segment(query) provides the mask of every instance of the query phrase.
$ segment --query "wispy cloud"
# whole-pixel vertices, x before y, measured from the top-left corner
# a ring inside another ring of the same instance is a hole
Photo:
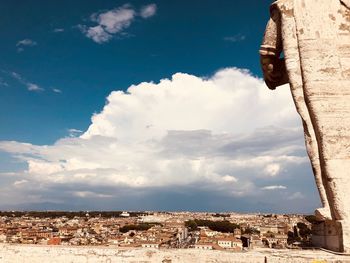
[[[9,74],[20,83],[26,86],[28,91],[36,92],[40,92],[45,90],[45,89],[40,87],[39,85],[28,81],[18,73],[16,72],[10,72]]]
[[[37,92],[44,91],[44,89],[40,87],[36,84],[32,83],[26,83],[27,87],[28,90],[31,91]]]
[[[237,35],[229,36],[224,37],[225,42],[226,41],[233,42],[237,42],[244,41],[246,38],[246,36],[241,34],[235,34]]]
[[[8,87],[9,85],[6,81],[1,78],[0,79],[0,86],[4,87]]]
[[[73,193],[73,197],[74,196],[82,198],[109,198],[113,197],[113,195],[109,195],[100,193],[96,193],[91,191],[74,191]]]
[[[18,41],[16,45],[17,46],[34,46],[38,44],[34,41],[30,39],[24,39],[19,41]]]
[[[25,82],[24,81],[21,75],[15,72],[11,72],[12,77],[13,77],[19,81],[21,82]]]
[[[296,192],[292,194],[286,199],[291,200],[304,199],[304,195],[300,192]]]
[[[58,33],[66,31],[62,28],[56,28],[52,31],[56,33]]]
[[[83,132],[82,130],[71,128],[72,129],[68,129],[69,137],[76,137],[82,134]]]
[[[61,90],[57,88],[52,88],[52,91],[55,93],[62,93],[62,90]]]
[[[267,186],[260,188],[263,190],[272,190],[283,189],[287,189],[287,188],[286,186],[278,185],[270,185],[272,186]]]
[[[22,180],[18,180],[13,183],[14,186],[17,187],[21,187],[25,184],[29,182],[28,181],[24,179]]]
[[[138,15],[136,11],[129,5],[123,5],[123,6],[110,10],[103,12],[99,12],[95,13],[90,16],[90,21],[96,25],[92,25],[94,26],[80,25],[78,26],[85,36],[91,39],[95,42],[99,44],[107,42],[111,40],[114,36],[118,34],[122,34],[125,29],[127,29]],[[143,7],[140,12],[139,17],[146,18],[153,16],[156,12],[156,4],[152,4]]]
[[[24,39],[19,41],[18,41],[16,45],[18,53],[19,52],[25,51],[24,50],[25,47],[30,47],[38,45],[36,44],[38,43],[30,39]]]
[[[156,4],[149,4],[149,5],[142,7],[140,11],[140,16],[143,18],[148,18],[154,16],[156,14],[157,8]]]

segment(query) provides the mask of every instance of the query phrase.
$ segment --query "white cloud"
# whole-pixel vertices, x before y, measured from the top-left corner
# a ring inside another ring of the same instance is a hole
[[[222,177],[222,180],[225,182],[236,182],[239,180],[233,176],[229,175],[226,175]]]
[[[16,79],[19,81],[23,81],[23,79],[21,75],[15,72],[11,72],[11,75]]]
[[[18,53],[19,52],[20,52],[24,51],[24,47],[30,47],[38,45],[36,44],[38,43],[30,39],[24,39],[19,41],[18,41],[16,45]]]
[[[86,36],[91,39],[95,42],[100,44],[106,42],[108,42],[112,37],[112,35],[105,31],[102,26],[98,25],[98,26],[88,28],[85,32]]]
[[[245,134],[252,131],[258,127],[263,127],[272,124],[287,127],[298,123],[290,96],[288,88],[282,88],[273,94],[265,90],[265,86],[262,81],[251,76],[247,72],[234,69],[226,69],[218,72],[209,80],[202,79],[195,76],[182,73],[173,74],[172,80],[166,79],[161,80],[159,84],[149,83],[142,83],[136,86],[131,86],[126,93],[119,91],[112,92],[107,99],[107,104],[102,113],[94,115],[92,119],[92,124],[82,138],[90,138],[95,135],[110,137],[117,137],[123,140],[137,140],[159,138],[164,137],[169,130],[182,130],[186,131],[197,130],[209,130],[216,134]],[[275,107],[279,107],[278,111],[274,111]]]
[[[270,176],[274,176],[278,175],[281,170],[281,165],[277,163],[271,163],[267,165],[264,170],[265,173]]]
[[[241,34],[236,34],[236,35],[224,37],[225,42],[226,41],[233,42],[237,42],[244,41],[246,38],[246,36]]]
[[[263,190],[256,186],[263,179],[272,182],[282,167],[295,167],[302,164],[307,160],[304,152],[300,157],[300,151],[304,149],[301,128],[288,88],[283,87],[275,91],[269,91],[261,80],[250,75],[248,71],[234,68],[227,68],[219,71],[209,78],[202,78],[183,73],[175,73],[171,79],[162,79],[159,83],[145,82],[129,87],[128,92],[114,91],[108,96],[106,105],[101,112],[93,115],[88,129],[78,137],[75,138],[76,130],[71,130],[74,136],[60,139],[55,144],[42,146],[10,141],[0,141],[0,150],[10,153],[15,158],[27,163],[28,167],[22,174],[18,174],[17,180],[25,179],[43,187],[68,186],[72,185],[91,188],[78,191],[93,191],[107,187],[125,187],[143,189],[158,187],[183,187],[195,184],[197,188],[209,189],[237,196],[264,194]]]
[[[42,88],[38,85],[34,83],[32,83],[28,81],[18,73],[16,72],[8,72],[8,74],[9,74],[20,83],[26,86],[28,91],[38,92],[43,91],[46,89]]]
[[[9,84],[1,78],[0,79],[0,86],[7,87],[9,86]]]
[[[74,196],[82,198],[109,198],[114,196],[110,195],[109,195],[97,193],[90,191],[77,191],[73,193]]]
[[[69,137],[76,137],[82,133],[83,133],[83,131],[78,129],[70,128],[72,129],[68,129]]]
[[[21,187],[28,182],[27,180],[23,179],[24,180],[19,180],[15,181],[13,185],[16,187]]]
[[[52,31],[56,33],[64,32],[64,29],[62,28],[56,28]]]
[[[27,88],[29,91],[33,91],[37,92],[45,90],[44,89],[40,87],[36,84],[32,83],[27,83],[26,86],[27,84]]]
[[[100,44],[108,41],[112,38],[114,34],[122,32],[125,29],[129,27],[131,23],[134,19],[136,12],[132,8],[127,5],[123,6],[115,9],[100,13],[93,14],[90,18],[92,22],[97,23],[97,25],[89,27],[84,26],[80,27],[87,37]]]
[[[62,90],[56,88],[52,88],[52,91],[55,93],[62,93]]]
[[[287,189],[287,188],[286,186],[278,185],[272,185],[270,186],[266,186],[261,188],[261,189],[266,190],[272,190],[283,189]]]
[[[296,192],[292,194],[286,199],[291,200],[304,199],[304,195],[300,192]]]
[[[38,44],[34,41],[30,39],[24,39],[19,41],[18,41],[16,45],[17,46],[34,46]]]
[[[90,20],[96,25],[91,26],[79,25],[80,30],[85,34],[85,36],[91,39],[95,42],[99,44],[107,42],[112,39],[114,35],[123,33],[123,31],[129,27],[134,20],[137,15],[136,11],[129,5],[123,5],[123,6],[110,10],[103,12],[95,13],[90,16]],[[146,18],[150,17],[154,15],[156,11],[156,4],[152,4],[142,8],[140,15],[142,18]]]
[[[140,11],[140,16],[143,18],[148,18],[155,15],[157,10],[157,8],[156,4],[149,4],[149,5],[142,7]]]

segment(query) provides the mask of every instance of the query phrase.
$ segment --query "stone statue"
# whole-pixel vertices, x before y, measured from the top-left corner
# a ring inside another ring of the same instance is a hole
[[[271,17],[268,23],[260,51],[262,67],[266,84],[271,90],[283,84],[289,83],[294,103],[303,123],[307,153],[310,159],[321,201],[323,207],[315,211],[316,217],[320,222],[316,228],[313,240],[315,244],[337,251],[350,252],[350,0],[279,0],[272,4],[270,10]]]

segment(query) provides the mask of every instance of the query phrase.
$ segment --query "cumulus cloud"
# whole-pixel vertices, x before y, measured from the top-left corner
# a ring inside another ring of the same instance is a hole
[[[226,182],[236,182],[239,180],[233,176],[229,175],[224,175],[226,176],[222,176],[222,180]]]
[[[182,189],[195,186],[196,191],[213,191],[233,197],[255,196],[258,201],[271,189],[289,189],[287,182],[279,185],[283,175],[288,178],[288,172],[308,163],[305,153],[300,122],[294,108],[288,87],[283,87],[276,91],[269,91],[260,79],[253,76],[247,71],[234,68],[227,68],[219,71],[209,78],[203,78],[183,73],[175,73],[171,79],[162,79],[159,83],[146,82],[130,86],[127,91],[113,91],[107,98],[107,102],[102,111],[93,115],[91,119],[91,125],[79,137],[80,131],[71,129],[70,136],[61,139],[52,145],[37,145],[12,141],[0,141],[0,149],[20,161],[26,163],[27,168],[13,177],[18,182],[25,182],[27,192],[30,184],[41,187],[41,191],[48,189],[63,188],[73,197],[86,198],[115,196],[125,189],[136,194],[153,192],[157,189]],[[62,195],[56,194],[57,200],[62,200]],[[72,185],[76,190],[67,190]],[[285,200],[293,200],[284,196]]]
[[[264,170],[265,173],[271,176],[277,176],[281,169],[281,165],[277,163],[272,163],[268,165],[267,165]]]
[[[18,41],[16,45],[18,53],[19,52],[25,51],[24,50],[25,47],[30,47],[38,45],[36,44],[38,43],[30,39],[24,39],[19,41]]]
[[[80,30],[85,34],[85,36],[91,39],[95,42],[99,44],[107,42],[112,39],[114,35],[123,33],[124,30],[127,29],[138,15],[136,11],[129,5],[123,5],[123,6],[110,10],[102,12],[95,13],[90,16],[90,20],[94,25],[90,26],[84,25],[79,25]],[[140,12],[139,16],[144,19],[153,16],[156,12],[156,4],[152,4],[143,7]]]

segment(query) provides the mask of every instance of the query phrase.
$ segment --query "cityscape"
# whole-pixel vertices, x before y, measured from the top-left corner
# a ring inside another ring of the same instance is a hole
[[[22,0],[2,0],[0,12],[0,124],[0,263],[193,263],[329,263],[350,262],[350,203],[349,180],[350,158],[350,0],[206,1],[116,0],[58,0],[44,1]]]
[[[65,212],[61,211],[34,212],[0,212],[0,243],[75,246],[106,246],[122,248],[134,248],[138,247],[160,249],[184,249],[191,248],[201,250],[226,250],[234,252],[245,250],[252,250],[256,248],[300,248],[309,244],[311,231],[310,229],[312,216],[307,216],[295,214],[252,214],[230,213],[182,212],[137,212],[115,211],[104,212],[96,211]]]

